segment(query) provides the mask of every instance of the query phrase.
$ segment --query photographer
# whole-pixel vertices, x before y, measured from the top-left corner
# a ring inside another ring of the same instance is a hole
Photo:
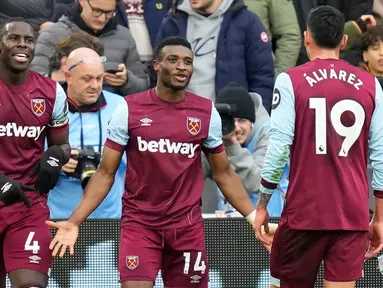
[[[217,94],[216,107],[222,118],[224,141],[229,160],[234,170],[240,177],[254,205],[258,202],[261,172],[267,148],[269,133],[269,116],[262,104],[261,96],[254,94],[250,95],[246,90],[235,83],[230,83]],[[281,215],[284,203],[284,196],[287,186],[287,181],[285,176],[277,192],[273,194],[268,206],[269,215],[277,217]],[[232,207],[229,207],[217,186],[217,198],[218,196],[217,210],[235,214]],[[205,159],[203,159],[203,169],[205,177],[211,177],[210,167]],[[287,176],[287,168],[285,173]]]
[[[58,219],[67,219],[80,201],[84,188],[100,163],[100,157],[107,134],[107,126],[112,114],[122,99],[118,95],[102,90],[102,86],[104,75],[104,58],[99,56],[95,51],[88,48],[79,48],[71,52],[66,60],[64,69],[66,82],[62,85],[68,96],[69,110],[70,132],[69,139],[73,149],[71,154],[73,158],[62,168],[63,172],[56,186],[49,195],[48,204],[51,210],[51,218]],[[121,218],[121,199],[123,192],[125,170],[126,164],[124,159],[116,175],[112,190],[97,209],[91,214],[90,218]]]

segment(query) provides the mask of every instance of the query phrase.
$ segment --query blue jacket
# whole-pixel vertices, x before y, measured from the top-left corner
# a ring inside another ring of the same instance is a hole
[[[169,4],[170,0],[143,0],[144,17],[145,21],[149,34],[151,43],[153,47],[155,47],[156,41],[157,36],[163,19],[166,15],[170,9]],[[117,12],[116,16],[119,24],[129,28],[129,24],[127,18],[125,7],[123,1],[120,1],[118,5]]]
[[[106,102],[97,111],[89,112],[68,112],[69,124],[69,141],[72,148],[81,148],[81,125],[83,129],[84,146],[88,145],[92,145],[97,153],[99,147],[103,148],[103,145],[106,139],[108,122],[119,103],[124,100],[120,96],[104,90],[103,95]],[[50,191],[48,198],[48,205],[50,209],[50,217],[53,219],[68,219],[78,204],[82,196],[83,192],[79,179],[67,176],[63,173],[54,189]],[[96,210],[91,214],[89,218],[120,218],[122,207],[122,195],[124,191],[124,184],[126,165],[126,157],[123,157],[121,164],[116,174],[114,184],[107,196]],[[102,121],[100,126],[99,118]]]
[[[264,41],[268,41],[266,30],[258,17],[250,11],[248,11],[242,0],[234,0],[233,4],[225,14],[220,31],[218,39],[216,57],[216,73],[215,80],[216,94],[230,82],[237,82],[250,92],[255,92],[261,95],[266,110],[270,113],[274,80],[274,63],[271,42],[265,45]],[[170,36],[180,36],[186,38],[187,24],[188,14],[182,11],[173,9],[163,20],[157,39],[157,43],[163,39]]]

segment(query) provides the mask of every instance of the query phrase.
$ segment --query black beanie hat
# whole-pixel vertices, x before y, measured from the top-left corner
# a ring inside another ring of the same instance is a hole
[[[231,113],[233,117],[243,118],[248,120],[253,123],[255,122],[255,105],[251,97],[247,91],[237,83],[232,82],[223,88],[218,94],[216,98],[216,103],[223,103],[231,105]]]

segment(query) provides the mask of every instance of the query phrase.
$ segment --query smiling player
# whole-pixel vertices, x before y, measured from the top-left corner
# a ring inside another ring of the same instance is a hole
[[[55,186],[61,171],[61,166],[68,161],[70,153],[68,142],[67,107],[66,96],[60,85],[53,81],[29,70],[29,66],[34,56],[35,40],[33,28],[21,19],[11,19],[0,27],[0,180],[0,288],[5,287],[5,276],[7,272],[13,287],[21,288],[28,287],[46,287],[51,264],[52,257],[49,249],[50,231],[44,222],[49,218],[49,211],[47,207],[47,193]],[[49,149],[44,153],[45,138],[48,140]]]
[[[254,209],[238,177],[231,168],[222,141],[220,117],[211,101],[185,91],[193,72],[193,55],[189,41],[179,37],[172,37],[163,40],[157,47],[154,68],[158,75],[156,88],[126,97],[112,117],[108,130],[108,136],[100,166],[85,189],[83,199],[73,213],[68,222],[47,223],[52,226],[58,228],[57,235],[51,244],[54,256],[58,253],[63,256],[68,246],[73,255],[73,246],[77,238],[79,226],[101,202],[109,191],[122,156],[126,152],[128,165],[123,200],[123,214],[121,222],[121,239],[119,259],[120,280],[124,288],[151,288],[160,268],[166,287],[208,287],[208,270],[204,238],[203,219],[201,213],[201,199],[204,181],[201,166],[201,151],[206,154],[213,171],[214,179],[229,202],[243,215],[247,216],[249,223],[255,217]]]

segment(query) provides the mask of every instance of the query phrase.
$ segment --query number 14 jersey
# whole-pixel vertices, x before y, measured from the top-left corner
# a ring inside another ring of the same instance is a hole
[[[273,99],[269,145],[262,174],[262,189],[267,193],[278,183],[286,160],[290,156],[290,180],[286,198],[286,205],[282,217],[287,218],[290,229],[305,230],[367,230],[369,221],[369,187],[367,175],[367,164],[369,153],[373,169],[373,185],[377,196],[382,196],[383,182],[383,93],[378,81],[370,74],[341,60],[333,59],[317,59],[304,65],[292,69],[280,75],[276,81]]]

